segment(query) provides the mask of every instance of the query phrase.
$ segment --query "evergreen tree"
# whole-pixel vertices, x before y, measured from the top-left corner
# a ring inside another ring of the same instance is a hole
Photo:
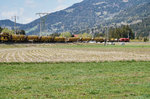
[[[25,35],[26,35],[25,31],[23,30],[19,30],[19,32],[18,30],[16,34]]]
[[[0,34],[2,32],[3,28],[0,27]]]
[[[134,38],[134,34],[131,28],[127,25],[128,26],[123,26],[116,28],[110,28],[109,31],[109,37],[112,38],[118,38],[116,39],[122,38],[126,38],[130,37],[128,38],[133,39]]]

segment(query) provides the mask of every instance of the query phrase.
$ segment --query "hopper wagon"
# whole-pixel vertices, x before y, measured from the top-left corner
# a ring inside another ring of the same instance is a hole
[[[26,40],[26,36],[24,35],[11,35],[11,41],[14,42],[25,42]]]
[[[88,37],[84,38],[81,38],[81,42],[88,42],[92,40],[92,38]]]
[[[38,42],[39,40],[39,36],[35,35],[31,35],[27,36],[27,41],[30,42]]]
[[[66,42],[66,38],[64,37],[54,37],[54,40],[52,41],[57,42]]]
[[[10,41],[10,35],[7,33],[4,33],[0,34],[0,41],[2,42],[6,42]]]
[[[32,43],[37,42],[42,43],[57,42],[63,42],[61,43],[68,42],[88,42],[90,41],[101,42],[101,43],[106,41],[106,39],[101,37],[97,37],[93,38],[89,37],[84,37],[78,38],[80,37],[71,37],[67,38],[63,37],[57,37],[45,36],[29,35],[28,36],[24,35],[20,35],[5,33],[1,33],[0,36],[0,42],[15,42],[13,43],[18,42],[34,42]],[[117,39],[111,38],[107,41],[112,42],[119,42],[117,41],[122,42],[128,42],[131,40],[128,38],[123,38]]]
[[[69,37],[67,41],[68,42],[77,42],[81,40],[79,37]]]
[[[54,39],[50,36],[41,36],[39,40],[39,42],[52,42],[53,40]]]
[[[103,38],[97,37],[93,39],[93,41],[100,42],[101,42],[101,43],[105,41],[105,39]]]

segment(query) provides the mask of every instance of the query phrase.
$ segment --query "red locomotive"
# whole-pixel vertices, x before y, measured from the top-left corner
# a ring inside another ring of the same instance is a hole
[[[121,38],[120,37],[119,42],[129,42],[131,40],[128,38]]]

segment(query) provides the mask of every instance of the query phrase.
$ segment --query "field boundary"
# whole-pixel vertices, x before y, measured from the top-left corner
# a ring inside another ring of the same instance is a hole
[[[58,64],[63,63],[61,64],[67,63],[65,64],[79,63],[79,64],[82,63],[105,63],[118,62],[130,62],[128,63],[137,62],[150,62],[150,61],[145,61],[141,60],[143,61],[131,60],[123,60],[119,61],[101,61],[97,62],[97,61],[83,62],[73,62],[75,61],[71,62],[62,62],[64,61],[60,62],[0,62],[0,66],[2,64],[11,64],[9,65],[13,64],[11,65],[18,64]]]

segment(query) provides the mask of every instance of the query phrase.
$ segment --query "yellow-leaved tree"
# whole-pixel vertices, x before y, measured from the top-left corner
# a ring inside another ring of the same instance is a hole
[[[12,30],[7,29],[9,28],[4,28],[2,31],[2,33],[14,34],[14,31]]]
[[[71,37],[72,36],[70,32],[63,32],[65,33],[61,33],[60,37]]]

